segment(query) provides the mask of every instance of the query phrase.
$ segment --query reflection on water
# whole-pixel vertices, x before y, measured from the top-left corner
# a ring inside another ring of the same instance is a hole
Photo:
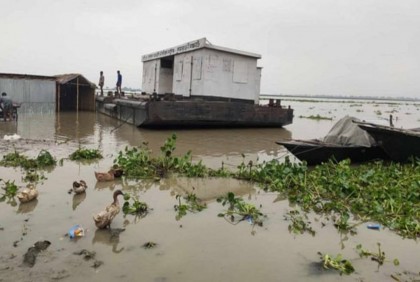
[[[113,191],[116,185],[115,180],[113,181],[99,182],[98,180],[95,184],[94,190],[99,190],[110,189],[108,190]]]
[[[34,210],[38,204],[38,199],[34,199],[30,201],[25,203],[20,203],[18,208],[17,213],[28,213],[34,211]]]
[[[72,204],[72,209],[75,210],[86,198],[86,192],[84,192],[79,194],[75,194],[73,195]]]
[[[120,233],[124,231],[125,231],[125,229],[119,228],[108,228],[104,229],[97,229],[92,240],[92,244],[99,243],[100,243],[111,246],[112,248],[112,252],[117,254],[123,251],[125,247],[118,248],[118,245],[120,241]]]
[[[171,192],[177,195],[185,195],[188,193],[194,193],[200,200],[208,202],[216,200],[218,197],[226,195],[228,192],[232,192],[239,196],[251,195],[251,194],[255,193],[255,187],[251,183],[245,182],[241,182],[235,179],[212,178],[208,179],[201,179],[179,178],[173,178],[173,183],[171,186]]]
[[[10,128],[2,129],[2,134],[12,134],[16,133],[26,139],[37,139],[54,140],[58,145],[71,141],[84,146],[94,146],[102,151],[105,157],[115,157],[118,151],[127,146],[139,146],[145,143],[157,155],[160,151],[160,147],[171,134],[176,133],[178,138],[176,148],[179,155],[192,150],[193,157],[207,161],[208,165],[220,166],[223,162],[227,165],[235,165],[242,160],[241,153],[254,159],[264,160],[279,157],[281,148],[274,142],[281,138],[291,138],[291,132],[287,129],[209,129],[203,130],[199,129],[193,130],[150,130],[137,128],[128,124],[121,125],[119,121],[101,114],[90,112],[65,112],[54,115],[44,116],[33,115],[27,116],[23,114],[16,127]]]

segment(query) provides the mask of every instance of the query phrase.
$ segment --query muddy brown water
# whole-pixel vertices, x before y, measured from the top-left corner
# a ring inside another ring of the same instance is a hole
[[[288,232],[288,222],[284,220],[285,213],[293,208],[286,199],[280,199],[276,193],[266,193],[253,184],[230,179],[206,179],[168,178],[159,182],[118,180],[105,183],[96,183],[93,171],[105,171],[110,167],[119,150],[147,142],[153,152],[158,153],[160,147],[170,134],[177,133],[176,154],[182,155],[191,149],[194,161],[200,160],[207,166],[218,168],[222,163],[232,170],[245,159],[259,162],[275,158],[282,161],[287,154],[286,150],[273,142],[281,138],[309,138],[322,137],[338,119],[347,114],[372,120],[385,120],[391,113],[399,119],[393,122],[400,127],[419,127],[419,105],[411,103],[379,104],[368,101],[345,103],[338,101],[322,102],[288,102],[295,110],[294,124],[281,129],[146,130],[139,129],[97,113],[62,113],[58,115],[21,115],[18,123],[0,123],[0,136],[19,134],[23,139],[16,141],[0,141],[0,155],[16,150],[30,156],[35,156],[44,148],[58,159],[65,158],[80,146],[101,149],[105,158],[97,162],[86,164],[64,160],[64,164],[44,173],[46,179],[38,185],[39,195],[37,200],[25,204],[0,202],[0,281],[307,281],[392,281],[391,275],[396,275],[403,281],[419,280],[420,262],[420,247],[418,242],[402,238],[389,230],[369,230],[364,223],[357,227],[358,235],[340,235],[328,221],[311,213],[312,227],[318,232],[313,238],[310,234],[294,235]],[[110,227],[124,229],[121,233],[96,229],[91,216],[112,202],[112,193],[116,188],[137,195],[153,209],[144,219],[118,214]],[[215,199],[231,190],[260,208],[267,217],[262,227],[253,227],[245,221],[234,226],[216,215],[225,209]],[[173,207],[177,202],[175,196],[194,189],[198,197],[207,202],[207,209],[197,214],[188,214],[178,221]],[[356,272],[349,276],[340,276],[337,272],[320,269],[318,252],[336,254],[340,253],[353,262]],[[380,267],[373,261],[359,258],[355,248],[358,243],[370,250],[375,250],[379,241],[389,261]],[[23,265],[24,255],[35,242],[46,240],[52,243],[48,248],[37,255],[34,267]],[[24,186],[21,169],[0,167],[0,178],[14,181],[20,187]],[[85,195],[67,194],[73,181],[84,179],[89,186]],[[73,240],[65,235],[74,224],[80,224],[85,230],[85,236]],[[298,116],[318,115],[333,117],[332,121],[315,121]],[[86,259],[80,253],[84,250],[94,253],[94,258]],[[146,249],[142,246],[149,241],[157,244],[154,248]],[[391,263],[395,257],[401,262],[398,267]],[[327,224],[321,228],[321,221]]]

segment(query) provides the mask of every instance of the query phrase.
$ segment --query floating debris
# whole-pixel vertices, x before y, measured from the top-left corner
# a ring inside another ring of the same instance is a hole
[[[79,225],[74,225],[68,232],[68,236],[72,239],[76,237],[83,237],[84,235],[84,229]]]
[[[381,226],[378,224],[368,224],[367,227],[368,229],[379,230],[380,230]]]
[[[42,251],[48,248],[51,244],[51,242],[44,240],[46,241],[39,241],[34,244],[34,246],[30,247],[27,252],[24,256],[24,264],[30,267],[33,267],[35,263],[37,255]]]
[[[143,248],[148,249],[149,249],[153,248],[157,246],[157,243],[149,241],[150,242],[145,242],[147,243],[143,244]]]
[[[96,252],[92,251],[89,251],[85,249],[83,249],[77,252],[75,252],[72,254],[79,255],[83,255],[83,258],[86,260],[90,260],[95,258]]]

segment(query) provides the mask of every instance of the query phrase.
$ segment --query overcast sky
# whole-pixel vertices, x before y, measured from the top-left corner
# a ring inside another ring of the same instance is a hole
[[[120,0],[0,0],[0,72],[46,75],[69,73],[80,73],[93,82],[97,84],[100,69],[104,71],[106,87],[114,87],[116,80],[116,70],[120,70],[123,76],[123,87],[141,88],[142,72],[142,55],[205,37],[215,45],[261,54],[258,65],[262,67],[261,94],[313,94],[420,97],[420,1],[416,0],[174,0]]]

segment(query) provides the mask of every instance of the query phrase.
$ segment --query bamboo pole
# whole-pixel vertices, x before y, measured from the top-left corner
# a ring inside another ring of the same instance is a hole
[[[60,109],[61,101],[61,88],[60,84],[58,84],[57,89],[57,106],[56,108],[57,112],[60,112],[61,108]]]
[[[76,107],[77,113],[79,110],[79,77],[77,77],[77,83],[76,81],[77,87],[77,103]]]

